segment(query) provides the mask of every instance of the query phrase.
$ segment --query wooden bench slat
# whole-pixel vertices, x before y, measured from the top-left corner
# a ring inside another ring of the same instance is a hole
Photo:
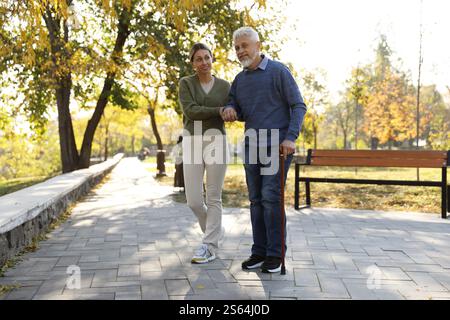
[[[446,161],[441,159],[389,159],[367,158],[338,158],[316,157],[311,158],[311,166],[340,166],[359,167],[363,166],[370,167],[408,167],[417,168],[415,167],[424,168],[441,168],[446,166]]]
[[[414,151],[392,150],[312,150],[312,158],[317,157],[349,158],[371,158],[390,159],[394,158],[401,159],[447,159],[447,152],[439,151]]]

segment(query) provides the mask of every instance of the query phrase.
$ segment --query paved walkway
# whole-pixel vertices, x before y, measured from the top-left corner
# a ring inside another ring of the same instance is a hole
[[[0,279],[0,284],[20,283],[20,287],[11,291],[0,299],[274,299],[450,299],[450,221],[442,220],[436,215],[331,209],[307,209],[300,212],[288,209],[288,229],[287,276],[264,274],[258,271],[245,272],[240,269],[240,262],[247,257],[252,243],[248,209],[224,209],[224,222],[226,233],[218,259],[208,265],[191,265],[190,259],[194,249],[199,244],[200,230],[193,215],[186,205],[174,202],[169,195],[173,188],[159,186],[137,159],[128,158],[122,160],[112,173],[109,181],[76,205],[69,220],[51,234],[49,240],[41,242],[39,250],[25,255],[22,262]],[[76,271],[78,267],[81,273],[81,280],[77,289]]]

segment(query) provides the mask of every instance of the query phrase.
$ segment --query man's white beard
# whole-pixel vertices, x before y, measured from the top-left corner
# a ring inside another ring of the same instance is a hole
[[[248,68],[255,60],[259,55],[259,52],[256,52],[254,56],[250,58],[246,59],[240,60],[241,65],[245,68]]]

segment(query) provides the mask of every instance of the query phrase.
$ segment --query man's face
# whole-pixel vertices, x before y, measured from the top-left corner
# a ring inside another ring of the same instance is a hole
[[[243,36],[236,39],[234,43],[236,54],[240,62],[244,68],[249,67],[255,60],[258,56],[260,51],[260,42],[252,40],[251,37]]]

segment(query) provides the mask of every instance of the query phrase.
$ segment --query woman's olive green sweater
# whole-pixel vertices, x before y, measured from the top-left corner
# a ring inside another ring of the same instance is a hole
[[[183,119],[184,127],[192,136],[194,133],[194,121],[202,121],[202,134],[204,134],[207,129],[218,129],[225,135],[224,123],[220,115],[220,107],[224,106],[227,102],[230,89],[230,85],[227,81],[214,77],[215,79],[213,86],[207,95],[201,85],[197,75],[190,75],[192,76],[183,77],[179,83],[179,101],[184,115]]]

